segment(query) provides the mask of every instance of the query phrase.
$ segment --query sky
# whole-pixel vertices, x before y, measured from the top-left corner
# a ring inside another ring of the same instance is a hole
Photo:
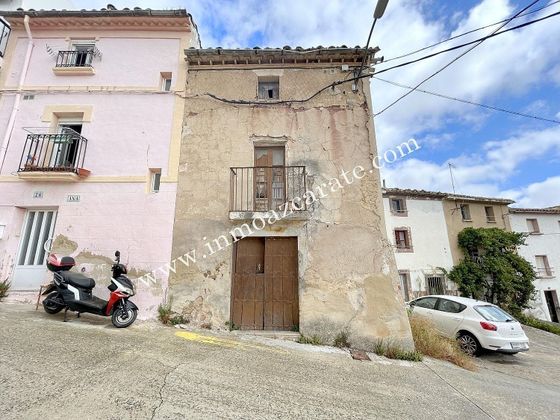
[[[560,205],[560,124],[517,116],[457,102],[419,92],[415,92],[375,117],[377,143],[380,153],[414,137],[422,148],[381,171],[388,187],[413,188],[452,192],[449,164],[451,163],[456,193],[511,198],[521,207],[542,207]],[[372,21],[376,0],[182,0],[142,1],[113,0],[115,7],[186,8],[197,24],[203,47],[255,47],[365,45]],[[423,90],[560,121],[560,15],[487,40],[422,86]],[[391,59],[462,33],[506,19],[531,3],[527,0],[389,0],[386,14],[376,23],[371,45],[380,47],[386,62],[376,65],[376,71],[490,34],[499,24],[401,59]],[[415,85],[463,52],[464,48],[381,74],[383,79],[409,86]],[[371,84],[374,112],[379,112],[407,90],[373,78]],[[106,1],[24,0],[24,8],[98,9],[107,5]],[[510,22],[507,28],[560,11],[560,0],[541,0],[528,11],[545,6],[550,7]]]

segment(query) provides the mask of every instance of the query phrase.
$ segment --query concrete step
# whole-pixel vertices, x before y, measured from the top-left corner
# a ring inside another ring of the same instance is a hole
[[[235,335],[245,336],[250,335],[260,337],[285,340],[294,341],[294,342],[298,340],[300,336],[300,332],[284,331],[279,331],[257,330],[234,330]]]

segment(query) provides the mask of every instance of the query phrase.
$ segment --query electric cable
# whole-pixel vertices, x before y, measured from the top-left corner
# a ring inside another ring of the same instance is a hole
[[[415,87],[395,100],[385,107],[379,112],[374,114],[375,117],[380,115],[390,108],[415,91],[419,87],[423,84],[437,75],[449,67],[454,63],[467,54],[483,43],[485,40],[484,38],[476,43],[471,47],[465,51],[460,54],[435,72],[430,75],[414,86]],[[527,10],[541,0],[533,0],[529,5],[522,9],[510,18],[493,32],[492,34],[496,33],[504,27],[516,17]]]
[[[555,12],[555,13],[518,25],[514,27],[485,36],[469,42],[448,48],[416,59],[377,71],[376,74],[379,74],[391,70],[402,67],[422,61],[436,56],[441,54],[459,49],[496,36],[518,29],[522,28],[547,19],[551,18],[555,16],[560,15],[560,12]]]
[[[468,100],[454,97],[438,93],[417,88],[416,91],[427,94],[442,98],[459,102],[492,110],[506,113],[514,115],[553,123],[560,124],[560,120],[550,119],[507,109],[490,105],[488,105]],[[415,88],[402,84],[375,76],[373,78],[380,81],[399,87],[411,90]]]
[[[408,56],[413,55],[426,50],[442,44],[462,37],[478,31],[492,27],[501,23],[504,23],[507,19],[500,21],[496,22],[474,29],[468,31],[451,37],[422,48],[403,54],[399,56],[390,58],[383,61],[385,63],[403,58]],[[549,4],[520,15],[515,18],[516,19],[527,16],[548,8],[556,4],[560,3],[560,0],[557,0]]]

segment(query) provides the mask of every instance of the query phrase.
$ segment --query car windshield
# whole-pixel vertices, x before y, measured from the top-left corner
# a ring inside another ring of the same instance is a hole
[[[474,306],[474,309],[487,320],[490,321],[501,322],[505,322],[512,321],[514,318],[506,312],[498,307],[490,305],[482,305],[478,306]]]

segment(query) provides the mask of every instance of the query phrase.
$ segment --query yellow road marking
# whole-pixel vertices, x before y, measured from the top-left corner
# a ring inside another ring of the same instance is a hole
[[[194,332],[186,331],[179,331],[174,334],[179,337],[187,340],[204,344],[214,345],[223,347],[232,348],[236,347],[243,348],[265,349],[276,352],[284,353],[288,352],[287,351],[263,345],[245,343],[240,341],[220,338],[214,336],[199,334]]]

